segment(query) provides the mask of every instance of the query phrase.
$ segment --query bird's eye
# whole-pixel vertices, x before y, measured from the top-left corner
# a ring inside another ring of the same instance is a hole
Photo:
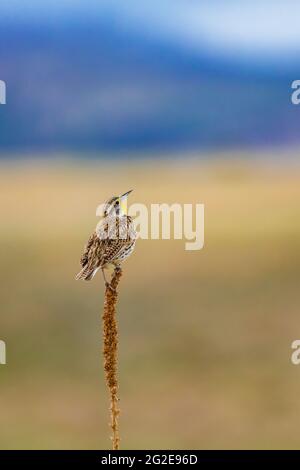
[[[119,205],[119,201],[117,199],[116,204],[117,205]]]

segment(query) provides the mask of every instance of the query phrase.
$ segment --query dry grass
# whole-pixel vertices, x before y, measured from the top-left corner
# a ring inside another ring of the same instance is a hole
[[[2,223],[0,236],[1,264],[0,296],[1,300],[0,336],[7,344],[7,366],[1,366],[0,448],[100,448],[108,448],[106,407],[107,397],[105,382],[99,371],[99,276],[90,283],[77,284],[73,279],[78,269],[78,258],[86,239],[97,223],[96,205],[112,194],[135,187],[129,202],[204,202],[206,213],[205,246],[201,252],[186,252],[182,241],[138,240],[134,255],[123,264],[122,293],[118,300],[118,323],[121,339],[119,361],[119,378],[122,385],[122,448],[291,448],[300,447],[298,433],[300,409],[300,368],[290,364],[290,343],[299,337],[300,219],[299,215],[300,171],[271,165],[235,163],[203,165],[192,162],[107,165],[92,163],[83,166],[70,164],[51,165],[43,164],[23,165],[13,167],[2,166],[0,174]]]
[[[109,286],[106,286],[103,316],[103,344],[104,366],[106,381],[110,395],[110,400],[111,422],[113,450],[118,450],[120,441],[119,432],[118,418],[120,411],[118,405],[119,400],[117,395],[118,391],[117,363],[118,343],[118,332],[116,314],[116,306],[118,294],[118,287],[120,279],[122,275],[122,270],[120,269],[115,269]]]

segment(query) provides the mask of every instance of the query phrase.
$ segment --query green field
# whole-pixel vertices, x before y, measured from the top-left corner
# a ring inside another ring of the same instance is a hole
[[[112,195],[134,188],[130,202],[155,203],[205,203],[205,248],[198,252],[184,251],[184,241],[139,240],[134,254],[124,265],[118,309],[120,341],[119,366],[121,408],[120,425],[122,448],[188,448],[300,448],[298,428],[300,412],[300,368],[291,364],[291,342],[300,338],[300,301],[299,290],[300,268],[300,168],[283,168],[273,163],[253,163],[237,161],[208,163],[184,162],[114,163],[35,163],[2,164],[0,173],[2,222],[1,231],[0,338],[7,344],[7,366],[0,366],[0,447],[4,449],[108,448],[110,444],[108,422],[108,398],[103,376],[101,319],[103,298],[103,281],[99,273],[91,283],[75,282],[83,245],[98,221],[95,215],[96,206]]]

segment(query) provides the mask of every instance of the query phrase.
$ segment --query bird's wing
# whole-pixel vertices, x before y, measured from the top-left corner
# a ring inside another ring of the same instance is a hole
[[[117,240],[108,240],[106,241],[105,250],[105,257],[107,261],[112,261],[117,260],[120,254],[130,246],[132,245],[133,241],[131,240],[119,240],[115,239]]]
[[[91,249],[95,244],[96,243],[98,238],[96,232],[94,232],[90,237],[86,245],[85,246],[84,251],[81,257],[80,262],[81,266],[84,267],[88,264],[90,256],[91,250]]]

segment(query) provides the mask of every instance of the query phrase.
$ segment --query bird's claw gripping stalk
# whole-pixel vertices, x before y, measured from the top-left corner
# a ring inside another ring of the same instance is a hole
[[[105,284],[106,288],[111,290],[111,292],[116,293],[116,289],[113,287],[112,286],[109,282],[106,281]]]

